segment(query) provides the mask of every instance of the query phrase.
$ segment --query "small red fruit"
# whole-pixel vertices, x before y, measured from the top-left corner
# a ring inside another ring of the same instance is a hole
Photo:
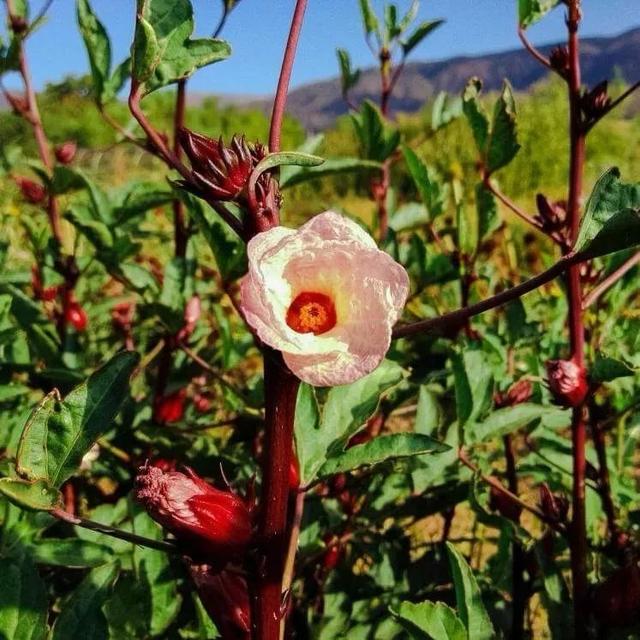
[[[67,323],[72,325],[78,332],[82,332],[86,329],[88,321],[86,313],[82,307],[76,302],[72,301],[68,306],[65,312],[65,319]]]
[[[186,394],[185,390],[182,389],[174,393],[160,398],[156,401],[154,412],[154,420],[160,424],[166,424],[180,421],[184,414],[184,406]]]
[[[62,164],[68,164],[72,162],[75,157],[77,150],[77,144],[73,141],[67,141],[59,146],[55,148],[55,155],[57,160]]]
[[[21,177],[16,177],[14,180],[16,184],[20,189],[24,199],[33,204],[40,204],[45,200],[47,193],[43,186],[27,178]]]

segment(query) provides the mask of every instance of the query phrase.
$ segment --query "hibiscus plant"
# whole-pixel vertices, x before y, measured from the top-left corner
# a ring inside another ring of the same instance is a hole
[[[280,148],[290,79],[298,47],[308,1],[290,0],[292,17],[265,140],[211,138],[189,126],[188,80],[196,71],[232,55],[223,30],[239,4],[269,14],[256,0],[224,0],[213,37],[196,38],[191,0],[138,0],[121,6],[135,28],[129,57],[115,64],[97,0],[76,0],[77,25],[87,51],[95,108],[149,171],[117,185],[84,159],[75,139],[54,146],[47,136],[31,77],[26,45],[55,3],[45,2],[36,15],[32,0],[4,0],[8,43],[0,45],[0,74],[13,73],[23,84],[18,92],[0,85],[7,102],[29,129],[34,145],[1,149],[3,184],[10,185],[18,208],[0,245],[0,639],[155,638],[274,640],[285,638],[451,639],[608,637],[640,631],[639,519],[634,453],[640,415],[637,270],[640,259],[640,185],[623,182],[616,168],[608,168],[589,193],[585,178],[588,133],[638,86],[611,98],[605,84],[583,87],[580,61],[581,0],[513,0],[519,37],[532,56],[567,86],[569,175],[560,201],[539,193],[535,213],[500,190],[498,176],[520,151],[515,97],[507,80],[498,94],[483,97],[481,79],[471,77],[458,96],[437,96],[424,136],[434,136],[454,122],[469,129],[476,158],[471,183],[423,158],[419,139],[403,139],[392,103],[407,58],[444,20],[418,21],[419,0],[376,13],[370,0],[359,0],[365,36],[380,75],[379,97],[363,96],[347,50],[338,50],[342,93],[360,155],[335,158],[317,135],[297,149]],[[337,175],[369,197],[366,216],[335,204],[302,222],[287,205],[288,194],[328,178]],[[567,44],[544,52],[528,41],[527,29],[553,11],[566,13]],[[172,132],[161,131],[147,106],[157,90],[174,100]],[[526,237],[545,251],[525,267]]]

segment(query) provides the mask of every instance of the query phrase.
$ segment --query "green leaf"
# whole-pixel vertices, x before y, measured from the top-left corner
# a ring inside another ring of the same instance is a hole
[[[75,538],[56,539],[52,538],[43,538],[29,547],[29,554],[36,563],[49,565],[75,568],[94,567],[102,565],[110,561],[113,557],[113,550],[108,546]]]
[[[49,511],[62,505],[62,497],[58,490],[51,487],[43,480],[28,481],[10,478],[0,478],[0,494],[4,495],[10,502],[24,509],[36,511]]]
[[[106,95],[105,88],[108,82],[111,66],[111,46],[106,30],[93,11],[88,0],[77,0],[77,19],[81,34],[88,54],[95,94],[100,103],[105,102]]]
[[[416,202],[410,202],[402,205],[393,211],[391,219],[389,223],[390,228],[396,232],[408,230],[420,227],[430,222],[430,216],[427,208],[423,205]]]
[[[433,173],[422,160],[418,157],[414,151],[404,144],[402,150],[407,166],[431,220],[444,213],[446,202],[446,191],[431,174]]]
[[[400,131],[384,119],[378,107],[369,100],[365,100],[360,107],[360,113],[350,115],[359,139],[362,150],[362,156],[367,159],[383,162],[396,150],[400,142]]]
[[[2,587],[0,591],[0,637],[6,640],[44,640],[47,635],[47,617],[48,613],[47,590],[30,558],[25,554],[20,557],[0,558],[0,576],[2,576]]]
[[[459,616],[467,629],[469,640],[491,640],[496,637],[491,621],[486,611],[477,582],[468,564],[452,543],[447,542],[446,546],[453,579]]]
[[[500,227],[501,223],[498,210],[496,199],[492,193],[481,182],[476,185],[476,208],[478,216],[478,235],[479,241],[484,240]]]
[[[401,602],[396,611],[391,609],[392,614],[397,617],[403,626],[415,640],[468,640],[468,635],[465,626],[454,610],[441,602],[426,601],[421,603]]]
[[[386,360],[370,374],[351,384],[332,388],[329,392],[321,414],[318,408],[313,388],[305,384],[300,385],[296,407],[295,426],[295,437],[302,484],[308,484],[315,478],[318,471],[329,457],[340,454],[350,437],[360,429],[376,410],[382,394],[400,382],[403,377],[403,370],[395,363]]]
[[[489,120],[480,103],[479,98],[482,86],[481,80],[473,76],[468,82],[463,92],[462,99],[462,109],[471,127],[473,136],[479,153],[484,156],[487,146],[489,135]]]
[[[506,80],[499,98],[495,104],[487,153],[487,168],[490,174],[507,165],[515,156],[520,148],[517,138],[516,115],[515,103],[510,85]]]
[[[381,170],[382,166],[380,162],[355,158],[340,158],[328,158],[319,166],[306,167],[294,172],[290,172],[286,179],[281,179],[280,184],[280,189],[285,189],[302,183],[309,180],[316,179],[332,175],[363,171],[377,171]]]
[[[58,486],[74,473],[84,455],[104,432],[108,430],[129,390],[129,378],[139,359],[137,353],[125,352],[117,355],[88,378],[86,382],[77,387],[62,401],[58,401],[55,395],[50,394],[36,410],[27,423],[19,443],[16,466],[19,473],[26,478],[46,480],[51,486]]]
[[[589,372],[590,378],[595,382],[609,382],[620,377],[635,376],[635,370],[623,361],[615,358],[609,357],[597,351],[594,363]]]
[[[626,184],[621,182],[619,170],[612,167],[597,182],[585,208],[578,237],[574,249],[590,257],[601,256],[635,246],[640,244],[640,184]]]
[[[415,429],[416,433],[432,436],[436,434],[440,424],[442,411],[436,395],[425,385],[421,385],[419,389],[415,423]]]
[[[336,51],[339,63],[341,75],[341,85],[342,95],[346,96],[350,89],[357,83],[360,76],[360,71],[352,69],[349,53],[345,49],[339,48]]]
[[[187,211],[199,228],[212,251],[222,279],[226,283],[232,282],[247,272],[247,262],[246,245],[230,227],[211,209],[200,200],[183,191],[181,196],[187,205]]]
[[[53,628],[52,640],[85,640],[89,638],[93,640],[109,640],[107,622],[102,609],[114,585],[119,573],[119,565],[114,563],[93,569],[82,581],[62,608]]]
[[[378,20],[369,0],[359,0],[359,4],[366,36],[377,31],[378,29]]]
[[[518,7],[519,23],[523,28],[527,28],[539,20],[560,3],[560,0],[518,0]]]
[[[181,607],[182,599],[177,589],[177,584],[171,573],[169,560],[166,554],[160,551],[135,545],[133,549],[133,560],[137,575],[142,581],[147,592],[149,622],[148,627],[153,637],[163,634],[176,617]],[[161,529],[142,508],[138,508],[133,520],[133,533],[137,534],[149,539],[160,540],[164,537]]]
[[[446,92],[441,91],[436,97],[433,104],[431,126],[434,132],[444,127],[455,119],[461,116],[463,112],[463,105],[461,97],[451,98]]]
[[[444,23],[443,19],[427,21],[422,22],[406,40],[402,42],[403,54],[407,57],[411,51],[424,40],[424,38]]]
[[[463,355],[453,354],[452,361],[457,413],[459,425],[464,425],[470,420],[475,421],[491,406],[493,392],[493,381],[486,355],[481,350],[466,350]]]
[[[372,466],[390,460],[432,453],[440,453],[449,450],[448,446],[442,444],[430,437],[422,434],[412,433],[398,433],[376,437],[365,443],[351,447],[339,455],[331,456],[321,467],[318,472],[318,477],[321,478],[357,469],[366,466]]]
[[[138,17],[135,38],[132,48],[132,72],[135,79],[143,85],[146,93],[188,77],[197,69],[226,58],[230,55],[230,46],[224,41],[211,38],[191,39],[194,26],[192,6],[190,0],[137,0]]]
[[[321,165],[326,161],[322,158],[311,154],[293,151],[291,152],[286,152],[270,153],[262,160],[257,164],[254,170],[254,175],[257,177],[267,171],[280,166],[287,166],[312,167]]]
[[[570,412],[561,408],[545,406],[532,403],[522,403],[511,407],[505,407],[494,412],[484,421],[470,425],[465,433],[465,440],[469,443],[476,443],[499,437],[516,431],[525,427],[535,420],[544,419],[552,420],[554,424],[565,421],[567,426],[571,423]]]

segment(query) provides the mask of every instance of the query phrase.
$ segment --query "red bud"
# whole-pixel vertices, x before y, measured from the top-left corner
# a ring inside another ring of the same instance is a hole
[[[522,509],[519,504],[518,504],[511,499],[504,493],[492,486],[490,487],[489,506],[493,511],[497,511],[499,514],[515,523],[519,522]]]
[[[494,403],[497,408],[501,408],[513,406],[522,403],[526,402],[530,399],[533,392],[533,385],[529,380],[523,379],[511,385],[505,393],[497,392],[494,395]]]
[[[297,458],[294,453],[291,461],[289,469],[289,489],[293,491],[297,490],[299,488],[300,482],[299,466]]]
[[[339,564],[343,556],[344,549],[339,540],[333,536],[329,535],[324,539],[327,548],[322,557],[322,566],[325,571],[330,571],[336,568]]]
[[[130,331],[135,313],[135,303],[131,301],[124,301],[113,305],[111,312],[111,317],[113,325],[117,328],[123,331]]]
[[[184,406],[186,394],[185,390],[182,389],[174,393],[157,399],[154,410],[154,420],[160,424],[166,424],[180,421],[184,413]]]
[[[211,400],[207,397],[201,394],[197,393],[193,397],[193,403],[196,410],[200,413],[207,413],[211,408]]]
[[[240,555],[247,548],[252,536],[252,519],[250,510],[243,499],[231,491],[222,491],[211,486],[189,469],[184,473],[176,471],[165,472],[151,465],[140,467],[135,483],[135,497],[145,506],[151,517],[197,552],[216,556],[224,563],[232,556]]]
[[[159,469],[164,472],[175,471],[177,464],[175,460],[163,458],[157,458],[148,463],[152,466]]]
[[[229,570],[217,571],[209,565],[191,565],[190,571],[201,601],[211,618],[215,623],[223,638],[242,640],[248,640],[250,636],[251,624],[251,612],[248,587],[246,580],[239,572]]]
[[[88,322],[87,315],[83,308],[77,302],[73,301],[69,303],[69,304],[65,312],[65,319],[68,324],[70,324],[79,332],[85,331]]]
[[[14,179],[16,184],[20,189],[23,196],[27,201],[33,204],[40,204],[46,199],[47,193],[43,186],[27,178],[21,177],[17,177]]]
[[[586,375],[585,369],[581,367],[573,360],[549,360],[546,364],[548,385],[555,402],[560,405],[566,407],[576,407],[581,405],[585,400],[589,387]]]
[[[557,494],[553,494],[547,484],[544,483],[539,486],[540,498],[540,506],[545,515],[551,520],[555,522],[562,523],[566,522],[569,507],[569,503],[566,497]]]
[[[59,146],[55,148],[55,155],[57,160],[62,164],[68,164],[72,162],[75,157],[77,150],[77,146],[76,142],[72,141],[67,141]]]

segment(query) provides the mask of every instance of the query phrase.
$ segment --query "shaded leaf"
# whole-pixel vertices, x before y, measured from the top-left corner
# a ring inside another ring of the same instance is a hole
[[[635,370],[625,362],[619,359],[609,357],[597,351],[594,363],[589,372],[590,378],[595,382],[609,382],[617,378],[631,376],[635,375]]]
[[[406,56],[417,46],[421,43],[424,38],[444,23],[444,20],[440,19],[436,20],[425,21],[420,24],[407,39],[402,42],[403,53]]]
[[[29,481],[5,477],[0,479],[0,494],[2,494],[12,503],[24,509],[38,511],[49,511],[62,505],[62,497],[58,490],[51,487],[43,480],[39,480]]]
[[[539,20],[560,3],[560,0],[518,0],[518,13],[519,23],[522,27],[527,28]]]
[[[479,101],[479,97],[482,86],[482,81],[478,78],[474,77],[469,80],[463,92],[462,99],[463,112],[469,122],[477,148],[481,155],[484,155],[487,147],[487,143],[489,136],[489,120]]]
[[[30,556],[36,563],[49,565],[80,568],[100,566],[111,560],[113,556],[112,549],[108,546],[75,538],[58,539],[54,538],[43,538],[29,547]]]
[[[466,628],[454,610],[442,602],[425,601],[421,603],[401,602],[397,609],[390,610],[400,621],[402,625],[409,633],[411,637],[417,640],[467,640],[468,636]]]

